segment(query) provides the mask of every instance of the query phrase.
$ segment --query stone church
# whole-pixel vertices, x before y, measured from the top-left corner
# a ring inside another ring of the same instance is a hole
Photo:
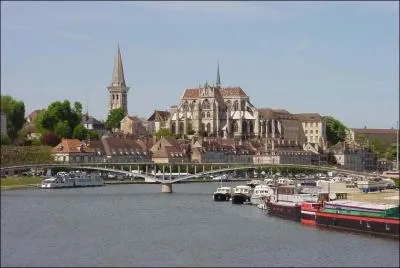
[[[174,134],[179,134],[188,135],[193,134],[212,137],[235,138],[245,139],[258,138],[284,139],[303,143],[305,139],[300,121],[296,117],[285,110],[276,110],[267,108],[263,109],[257,109],[251,102],[249,97],[241,87],[225,87],[221,86],[220,73],[218,64],[216,80],[215,84],[211,85],[206,82],[203,86],[185,89],[181,97],[179,105],[171,107],[169,111],[155,111],[149,119],[151,121],[157,119],[157,113],[167,114],[165,122],[155,122],[156,126],[155,131],[162,127],[167,128]]]

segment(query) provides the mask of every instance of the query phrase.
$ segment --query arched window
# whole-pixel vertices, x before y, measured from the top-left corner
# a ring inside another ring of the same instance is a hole
[[[201,114],[201,118],[205,118],[205,112],[202,112]]]
[[[242,131],[243,133],[247,133],[247,121],[243,121],[242,124]]]
[[[114,94],[112,94],[112,98],[114,101],[115,97]]]
[[[232,132],[238,132],[238,125],[237,121],[233,121],[232,126]]]
[[[185,123],[181,122],[179,124],[179,133],[184,133],[184,124]]]
[[[207,133],[210,133],[211,131],[211,124],[209,123],[207,123],[207,130],[206,128]]]
[[[116,95],[116,99],[118,100],[119,99],[119,95]]]
[[[254,133],[254,128],[253,123],[251,120],[249,123],[250,133]]]
[[[208,100],[209,99],[207,99],[203,101],[202,106],[203,109],[210,109],[210,104]]]
[[[239,102],[236,100],[234,103],[234,111],[238,111],[239,109]]]
[[[172,134],[176,134],[176,124],[174,121],[172,124]]]
[[[207,112],[207,118],[210,118],[210,112]]]
[[[183,105],[183,110],[186,111],[188,110],[188,103],[186,100],[185,103]]]

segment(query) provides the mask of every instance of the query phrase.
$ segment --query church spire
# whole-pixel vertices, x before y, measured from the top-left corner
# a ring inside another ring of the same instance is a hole
[[[221,86],[220,78],[219,65],[219,60],[217,63],[217,73],[216,82],[216,86],[219,87]]]
[[[124,75],[122,60],[120,50],[119,44],[118,46],[117,54],[116,56],[114,64],[113,74],[112,79],[111,86],[115,86],[117,87],[119,86],[126,87],[126,85]]]

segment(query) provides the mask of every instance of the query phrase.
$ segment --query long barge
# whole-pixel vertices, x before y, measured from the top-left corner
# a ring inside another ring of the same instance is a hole
[[[399,238],[400,222],[400,207],[395,205],[386,205],[363,202],[359,202],[350,200],[333,200],[335,201],[326,202],[323,207],[316,211],[316,225],[319,226],[353,231]]]

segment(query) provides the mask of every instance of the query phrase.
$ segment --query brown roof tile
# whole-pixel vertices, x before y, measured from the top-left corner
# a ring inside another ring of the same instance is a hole
[[[228,87],[224,88],[220,88],[219,90],[223,98],[224,97],[236,97],[234,96],[243,97],[247,97],[247,95],[243,90],[241,87]],[[200,89],[198,88],[188,88],[190,89],[185,89],[183,94],[182,99],[194,99],[199,97],[200,95]]]
[[[294,115],[301,121],[313,122],[317,122],[322,121],[322,116],[320,114],[316,113],[299,113]]]
[[[53,148],[53,152],[72,153],[79,153],[84,152],[89,153],[93,153],[94,151],[92,148],[83,142],[77,139],[62,139],[60,143],[57,146]]]

